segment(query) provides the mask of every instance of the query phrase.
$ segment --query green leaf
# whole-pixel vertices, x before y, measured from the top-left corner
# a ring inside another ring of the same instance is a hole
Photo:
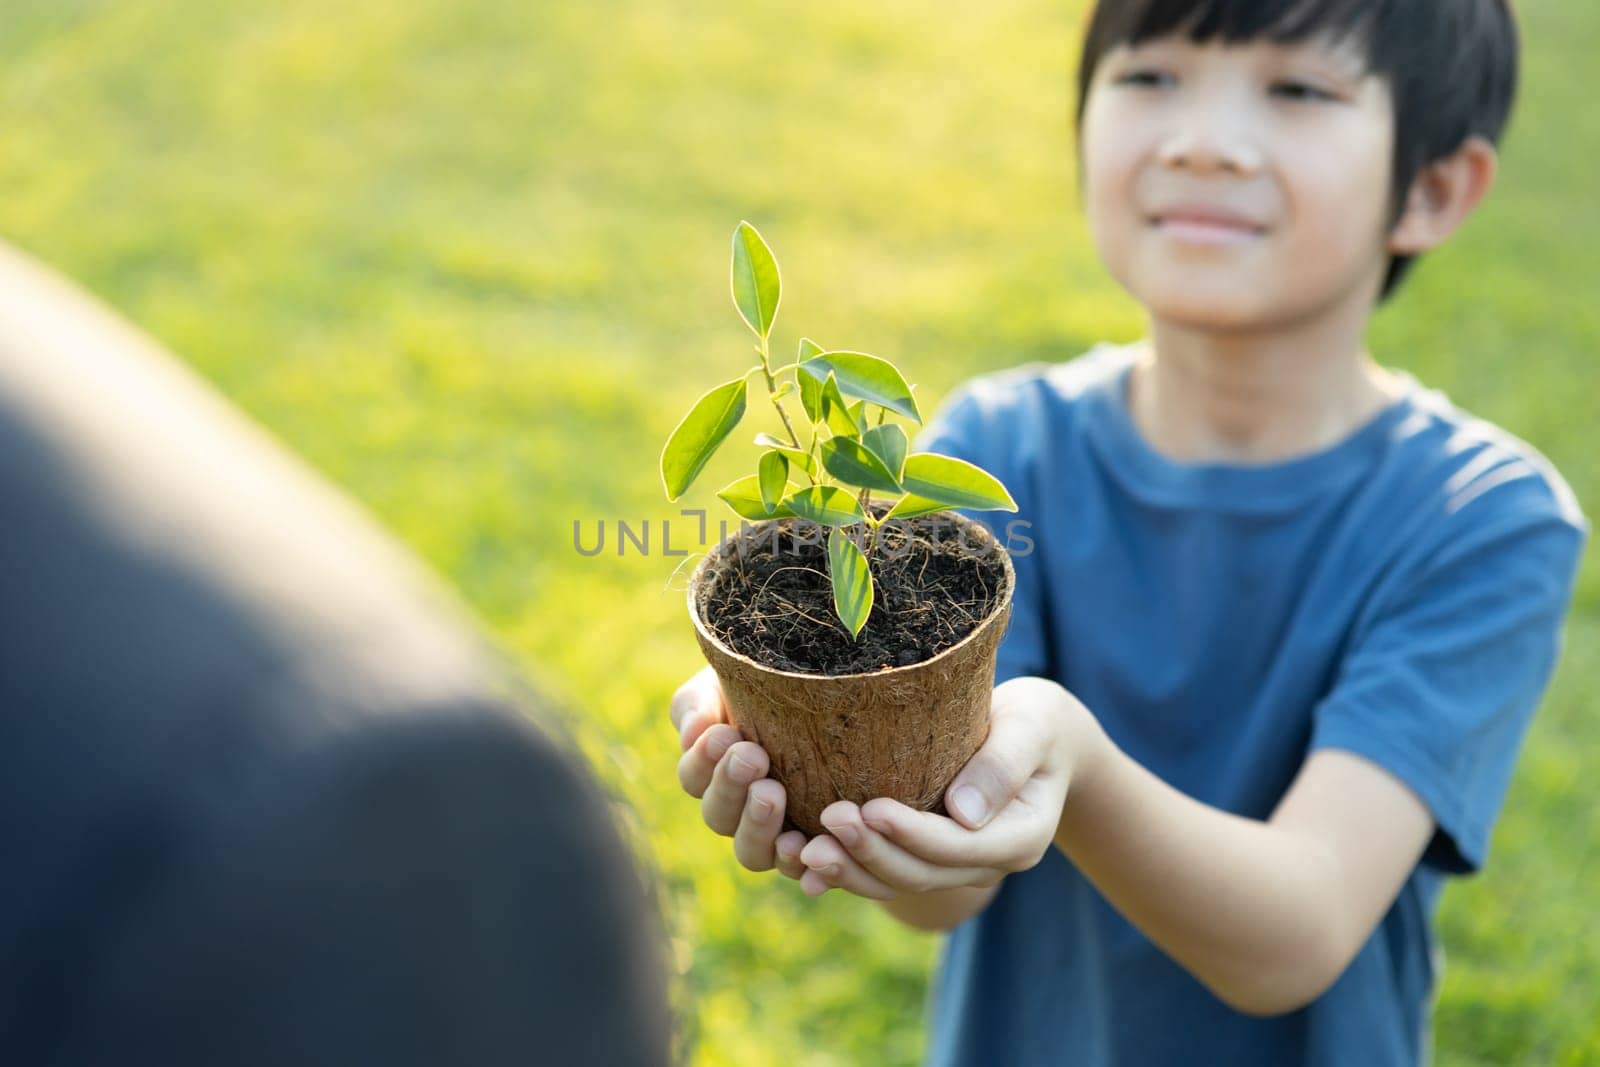
[[[778,385],[776,389],[771,393],[771,397],[774,401],[783,399],[795,390],[795,384],[793,381],[785,380]]]
[[[858,501],[854,495],[836,486],[817,486],[797,491],[784,498],[781,506],[786,507],[796,515],[822,525],[841,526],[862,521],[863,515]]]
[[[899,425],[887,424],[868,429],[862,436],[862,444],[882,461],[897,482],[902,477],[909,444],[907,435]]]
[[[717,496],[730,506],[741,517],[753,520],[788,517],[795,514],[781,502],[769,512],[763,500],[759,477],[753,475],[736,480],[717,492]]]
[[[871,426],[865,410],[866,401],[858,401],[848,406],[848,411],[860,434],[864,434]]]
[[[891,519],[904,519],[949,510],[950,505],[943,502],[922,497],[915,494],[908,493],[901,497],[884,517],[885,522]]]
[[[668,499],[674,502],[688,489],[717,448],[740,421],[746,409],[746,379],[742,378],[714,387],[700,398],[672,432],[661,454],[661,472]]]
[[[954,507],[975,509],[1017,511],[1017,506],[1005,487],[994,477],[977,466],[957,458],[931,453],[918,453],[907,456],[901,482],[906,492]]]
[[[821,443],[820,452],[823,466],[839,480],[853,486],[894,493],[902,492],[902,487],[889,469],[879,457],[854,439],[836,436]]]
[[[759,491],[766,512],[770,514],[782,499],[787,483],[788,462],[783,454],[777,451],[769,451],[760,458],[758,470]]]
[[[854,640],[866,623],[873,606],[873,587],[867,560],[858,545],[840,529],[836,527],[830,533],[828,542],[829,568],[836,612]]]
[[[896,368],[886,360],[865,353],[838,351],[824,353],[804,359],[799,370],[820,380],[824,379],[831,373],[836,376],[840,389],[844,394],[877,404],[921,424],[922,420],[910,387]]]
[[[772,252],[757,230],[746,221],[741,221],[734,234],[731,273],[731,283],[734,300],[741,315],[752,330],[763,339],[768,337],[779,306],[781,291],[779,270]]]
[[[830,372],[822,386],[822,405],[823,415],[827,425],[835,434],[853,438],[859,436],[860,431],[855,421],[850,415],[836,379]]]
[[[792,466],[797,466],[814,476],[817,474],[817,462],[806,450],[794,448],[791,444],[768,433],[763,432],[757,435],[754,440],[757,445],[772,448],[782,453]]]
[[[796,372],[799,386],[802,406],[809,421],[814,424],[822,422],[824,418],[822,402],[822,382],[809,374]],[[806,338],[802,338],[799,343],[799,361],[802,362],[823,351],[818,345]]]

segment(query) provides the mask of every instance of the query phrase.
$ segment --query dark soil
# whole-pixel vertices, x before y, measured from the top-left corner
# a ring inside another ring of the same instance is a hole
[[[704,576],[708,588],[700,603],[706,627],[730,648],[766,666],[796,672],[830,675],[871,672],[928,660],[966,638],[995,608],[1006,577],[999,545],[963,533],[947,516],[936,514],[882,524],[867,558],[874,585],[874,604],[866,624],[854,641],[835,613],[827,566],[826,528],[794,518],[749,526],[743,538],[730,541]],[[865,549],[864,524],[845,529]],[[888,506],[873,503],[874,514],[881,516]]]

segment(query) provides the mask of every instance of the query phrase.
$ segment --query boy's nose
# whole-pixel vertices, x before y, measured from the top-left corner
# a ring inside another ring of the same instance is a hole
[[[1260,150],[1240,131],[1223,124],[1202,121],[1187,124],[1176,130],[1162,142],[1158,151],[1159,162],[1166,167],[1203,173],[1217,171],[1252,174],[1263,166]]]

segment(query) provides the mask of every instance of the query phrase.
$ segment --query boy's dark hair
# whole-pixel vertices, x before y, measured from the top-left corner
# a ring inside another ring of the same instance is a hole
[[[1388,229],[1398,222],[1415,178],[1424,166],[1450,154],[1475,133],[1498,145],[1510,113],[1518,76],[1518,33],[1509,0],[1099,0],[1086,33],[1079,69],[1076,126],[1081,145],[1082,120],[1090,83],[1102,58],[1112,49],[1182,32],[1198,44],[1218,39],[1231,44],[1264,38],[1291,45],[1324,36],[1357,44],[1366,58],[1366,70],[1389,83],[1395,106],[1394,163]],[[1413,256],[1392,256],[1378,302],[1386,301],[1412,266]]]

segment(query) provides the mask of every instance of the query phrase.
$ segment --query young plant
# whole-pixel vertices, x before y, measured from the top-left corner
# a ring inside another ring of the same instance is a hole
[[[727,485],[716,494],[744,519],[759,520],[796,516],[830,528],[827,546],[828,567],[836,613],[854,641],[870,616],[874,594],[868,560],[882,523],[954,508],[1017,511],[1014,501],[1000,481],[982,469],[957,458],[929,453],[909,454],[909,438],[900,424],[885,421],[890,413],[922,424],[912,387],[889,361],[862,352],[829,350],[801,337],[797,361],[773,368],[769,343],[781,296],[780,272],[772,252],[755,228],[742,220],[734,232],[730,286],[737,310],[758,339],[759,362],[735,379],[717,386],[701,396],[672,432],[661,454],[661,473],[668,500],[677,502],[747,412],[747,380],[758,371],[788,439],[757,433],[753,442],[762,448],[753,474]],[[803,445],[784,400],[798,392],[808,439]],[[875,517],[869,507],[873,492],[900,497],[882,518]],[[865,552],[844,530],[858,524],[865,524]]]

